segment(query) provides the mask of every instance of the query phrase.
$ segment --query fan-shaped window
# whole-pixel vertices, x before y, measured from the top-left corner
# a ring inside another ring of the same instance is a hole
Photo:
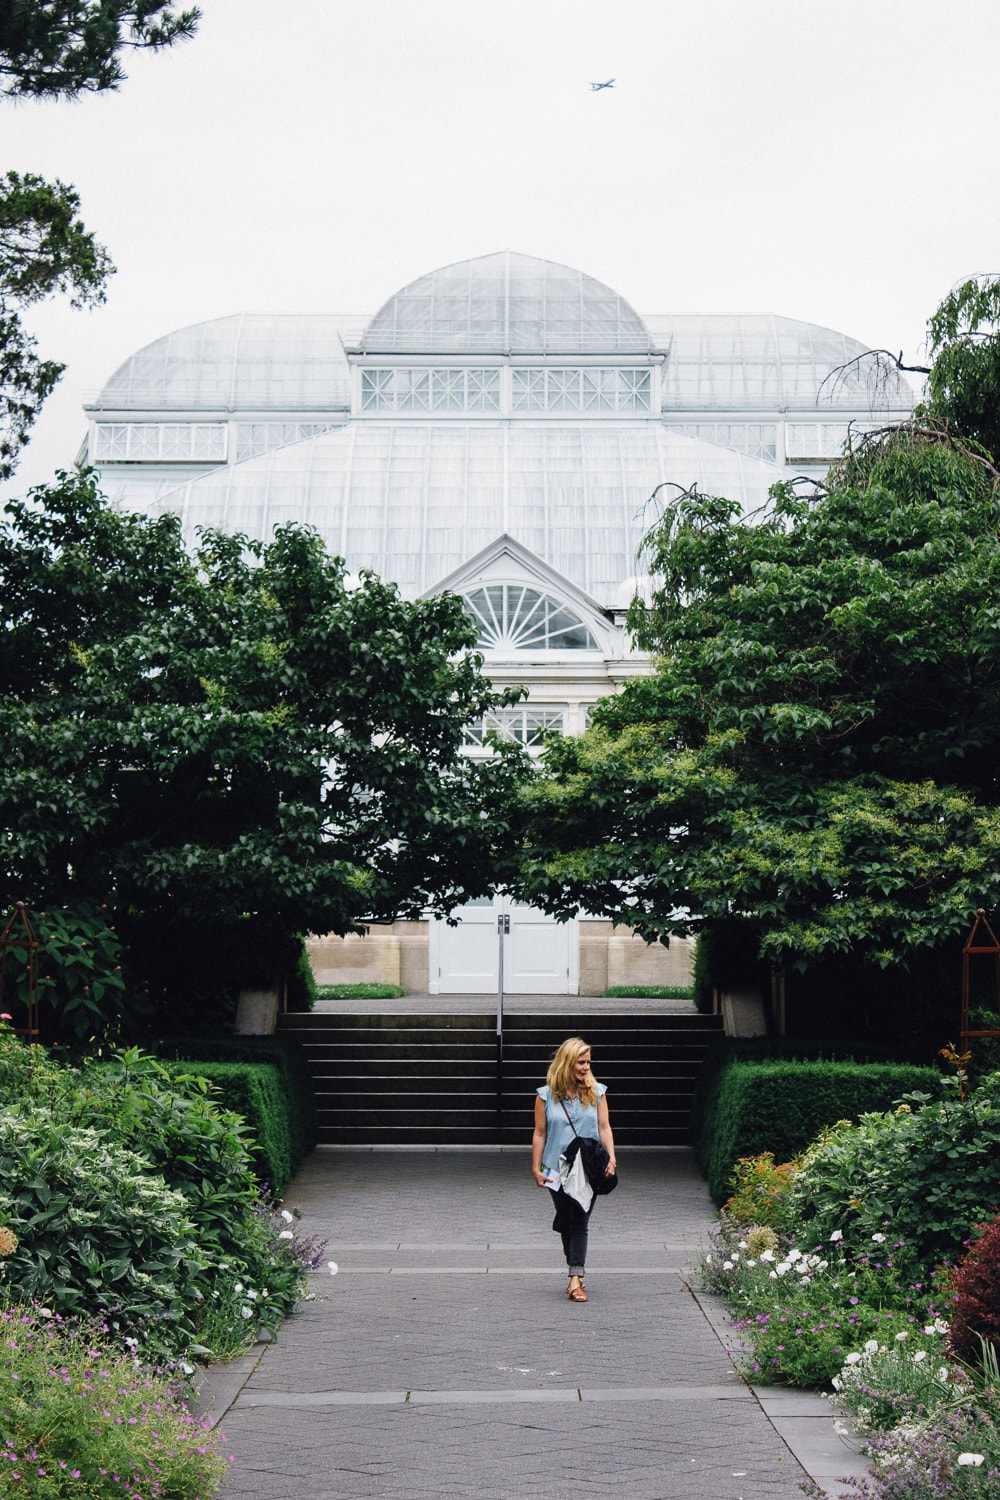
[[[517,584],[496,584],[482,587],[465,595],[465,605],[479,627],[479,647],[485,650],[597,650],[598,645],[589,629],[576,613],[557,600],[533,587]]]

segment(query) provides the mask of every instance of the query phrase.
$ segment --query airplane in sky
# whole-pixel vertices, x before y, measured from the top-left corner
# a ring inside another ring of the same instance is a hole
[[[604,82],[591,82],[590,85],[592,91],[597,91],[605,89],[609,89],[613,87],[616,80],[613,78]]]

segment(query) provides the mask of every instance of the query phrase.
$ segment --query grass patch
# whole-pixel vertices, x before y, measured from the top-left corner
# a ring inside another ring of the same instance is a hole
[[[604,991],[605,998],[653,998],[693,1000],[694,990],[692,986],[611,986]]]
[[[406,992],[402,987],[390,984],[374,983],[361,983],[363,984],[330,985],[317,985],[317,996],[318,1000],[364,999],[369,1000],[402,998]]]

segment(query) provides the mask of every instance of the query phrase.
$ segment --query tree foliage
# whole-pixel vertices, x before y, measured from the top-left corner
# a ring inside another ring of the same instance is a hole
[[[104,301],[106,283],[114,268],[107,253],[80,221],[78,195],[71,186],[9,171],[0,181],[0,480],[10,477],[39,410],[61,376],[65,365],[38,357],[36,342],[24,326],[23,311],[57,292],[68,293],[73,307],[91,306]],[[194,33],[200,16],[196,8],[178,11],[158,0],[5,0],[0,6],[0,96],[74,97],[82,92],[115,89],[125,76],[120,55],[129,48],[163,48]]]
[[[74,308],[103,303],[106,283],[114,269],[108,255],[81,222],[79,198],[74,189],[58,181],[50,183],[33,174],[8,173],[0,179],[0,478],[8,478],[14,470],[16,459],[41,406],[62,374],[64,365],[38,358],[35,341],[23,325],[22,310],[52,295],[67,293]]]
[[[554,742],[546,756],[546,775],[528,792],[524,891],[556,911],[583,908],[631,923],[650,938],[738,919],[754,924],[765,959],[804,966],[844,954],[881,967],[913,964],[968,928],[976,908],[1000,901],[1000,607],[1000,495],[993,466],[946,435],[911,426],[873,435],[848,455],[811,499],[782,486],[767,514],[745,519],[729,501],[688,494],[669,508],[645,544],[656,587],[650,606],[635,605],[631,622],[638,641],[657,657],[657,670],[598,706],[586,736]]]
[[[61,485],[9,505],[0,540],[0,729],[6,749],[0,775],[6,897],[54,907],[107,901],[129,946],[133,971],[157,987],[185,971],[185,954],[207,950],[238,979],[264,981],[276,938],[307,931],[349,933],[370,919],[446,912],[486,890],[507,833],[504,809],[517,773],[512,757],[477,764],[460,755],[463,725],[505,701],[481,675],[472,626],[455,596],[409,603],[371,574],[349,588],[343,566],[310,531],[284,526],[267,545],[210,532],[193,560],[184,549],[176,519],[120,515],[97,493],[92,475],[61,476]]]
[[[933,363],[929,373],[927,415],[985,449],[991,455],[1000,459],[1000,278],[994,275],[969,278],[950,291],[928,323],[928,334]]]
[[[163,0],[6,0],[0,11],[0,92],[12,96],[75,96],[83,92],[116,89],[125,76],[121,53],[131,49],[160,49],[193,35],[201,15],[197,8],[177,10]]]

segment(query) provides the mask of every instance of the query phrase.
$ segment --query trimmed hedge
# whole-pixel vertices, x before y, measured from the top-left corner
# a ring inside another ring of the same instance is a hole
[[[821,1130],[843,1119],[856,1119],[864,1113],[888,1111],[903,1094],[917,1090],[937,1095],[940,1075],[936,1069],[901,1063],[816,1060],[803,1061],[775,1058],[757,1060],[732,1058],[720,1073],[710,1101],[706,1101],[696,1150],[714,1202],[725,1202],[731,1170],[738,1159],[771,1151],[779,1164],[802,1152]]]
[[[822,1036],[791,1039],[777,1034],[748,1038],[733,1038],[719,1035],[709,1044],[696,1077],[691,1116],[690,1137],[697,1156],[703,1167],[716,1117],[718,1094],[725,1070],[736,1060],[761,1061],[767,1059],[782,1059],[790,1061],[836,1061],[858,1063],[876,1062],[930,1064],[926,1054],[907,1055],[906,1049],[890,1048],[880,1043],[837,1042]]]
[[[214,1087],[213,1102],[241,1116],[251,1131],[250,1147],[254,1160],[254,1170],[261,1181],[268,1184],[275,1198],[280,1199],[291,1180],[292,1172],[288,1110],[284,1091],[277,1070],[267,1063],[177,1060],[165,1064],[172,1074],[206,1078]]]
[[[278,1074],[286,1105],[291,1168],[292,1172],[315,1147],[318,1133],[315,1097],[311,1074],[301,1046],[295,1038],[284,1036],[259,1037],[247,1036],[229,1036],[216,1038],[185,1037],[168,1039],[160,1044],[159,1054],[165,1060],[269,1064]]]

